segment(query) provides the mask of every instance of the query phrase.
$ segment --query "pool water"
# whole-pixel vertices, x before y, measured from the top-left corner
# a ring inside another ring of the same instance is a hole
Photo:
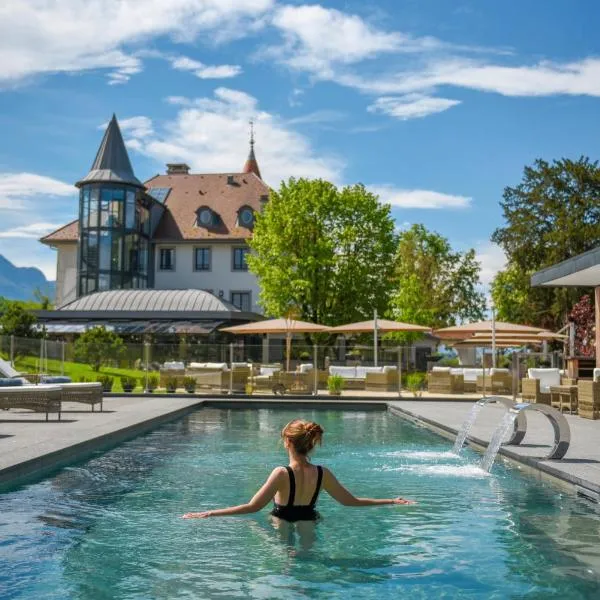
[[[204,409],[39,482],[0,494],[0,597],[35,599],[192,599],[271,598],[285,599],[480,598],[590,599],[600,597],[600,518],[594,506],[520,475],[517,469],[496,464],[490,476],[477,468],[478,455],[468,450],[459,458],[450,453],[451,443],[390,413],[370,412]],[[358,496],[389,497],[400,495],[419,501],[416,506],[343,508],[322,492],[318,505],[322,518],[315,526],[275,528],[266,509],[256,515],[188,521],[180,519],[182,513],[241,503],[253,495],[273,467],[285,463],[285,455],[277,436],[283,424],[298,416],[317,420],[326,430],[323,448],[318,448],[313,462],[325,464]]]

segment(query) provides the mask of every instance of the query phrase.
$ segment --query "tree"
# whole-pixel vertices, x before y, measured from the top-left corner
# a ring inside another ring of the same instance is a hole
[[[0,320],[0,326],[4,335],[13,335],[17,337],[31,337],[37,333],[34,330],[34,326],[37,321],[36,316],[25,308],[20,302],[8,302]]]
[[[394,226],[389,206],[380,204],[376,195],[369,192],[360,184],[339,189],[331,183],[322,180],[292,179],[281,184],[279,190],[271,192],[270,199],[262,213],[257,215],[253,236],[250,245],[253,252],[248,258],[249,268],[257,275],[261,289],[260,302],[268,315],[281,316],[294,312],[300,319],[333,325],[369,318],[375,308],[382,315],[387,309],[391,287],[395,246]]]
[[[115,333],[107,330],[102,325],[88,330],[77,339],[74,346],[74,351],[76,359],[88,364],[97,372],[100,370],[101,366],[121,357],[125,350],[122,339]]]
[[[459,321],[483,319],[486,302],[483,293],[477,290],[479,282],[480,265],[476,260],[473,248],[463,253],[454,251],[446,238],[434,232],[430,232],[422,224],[416,224],[399,235],[394,281],[395,291],[391,301],[391,316],[397,320],[439,328],[454,325]]]
[[[556,329],[564,323],[569,309],[583,294],[584,290],[571,288],[539,289],[530,287],[530,275],[534,272],[586,251],[600,244],[600,169],[597,163],[583,157],[575,161],[564,159],[550,163],[537,159],[533,166],[525,167],[522,182],[515,187],[505,187],[501,204],[506,222],[506,226],[496,229],[491,239],[503,248],[507,257],[507,271],[500,272],[493,288],[493,296],[500,314],[517,314],[523,322]],[[503,293],[502,286],[508,281],[514,294]]]
[[[596,352],[595,343],[595,314],[594,305],[589,295],[584,295],[573,307],[569,315],[569,320],[575,324],[575,354],[579,356],[594,357]]]

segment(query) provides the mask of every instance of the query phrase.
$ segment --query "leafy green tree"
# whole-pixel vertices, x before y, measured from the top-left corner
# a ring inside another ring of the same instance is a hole
[[[97,373],[102,366],[121,357],[125,351],[125,347],[122,340],[118,335],[111,331],[106,330],[102,325],[88,330],[77,339],[74,346],[74,351],[76,359],[89,364]]]
[[[0,319],[0,327],[4,335],[13,335],[17,337],[31,337],[38,334],[34,329],[37,319],[35,315],[28,310],[20,302],[8,302]]]
[[[563,324],[570,308],[583,294],[585,290],[569,288],[542,289],[530,287],[530,275],[534,272],[600,245],[600,169],[597,164],[582,156],[577,161],[563,159],[549,163],[543,160],[536,160],[533,166],[525,167],[522,181],[515,187],[504,188],[502,205],[506,225],[493,232],[492,240],[504,248],[507,258],[507,269],[499,273],[492,287],[492,294],[501,316],[513,315],[513,320],[556,329]]]
[[[260,302],[268,315],[281,316],[293,312],[298,318],[314,322],[335,325],[368,318],[376,308],[382,315],[387,309],[391,288],[395,247],[394,224],[390,214],[390,207],[379,203],[377,196],[369,192],[360,184],[339,189],[331,183],[322,180],[292,179],[281,184],[279,190],[271,192],[270,199],[262,213],[257,215],[251,246],[252,252],[248,259],[249,268],[257,275],[261,289]]]
[[[453,250],[448,240],[437,233],[429,231],[422,224],[415,224],[409,229],[402,232],[399,236],[394,280],[395,292],[392,297],[390,314],[396,320],[429,326],[436,328],[454,325],[459,321],[478,320],[484,318],[485,300],[483,293],[478,290],[480,267],[473,249],[463,253]],[[413,341],[415,334],[402,334],[404,341]]]

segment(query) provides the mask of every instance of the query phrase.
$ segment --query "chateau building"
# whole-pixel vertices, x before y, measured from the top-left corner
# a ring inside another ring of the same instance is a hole
[[[56,311],[47,314],[51,321],[81,313],[81,306],[121,306],[126,298],[135,299],[135,309],[143,312],[144,298],[152,298],[153,314],[160,308],[160,298],[168,298],[168,312],[176,311],[176,298],[185,298],[187,319],[194,315],[189,306],[218,306],[221,316],[228,315],[236,320],[253,320],[258,318],[258,282],[247,266],[248,240],[252,234],[255,215],[268,200],[269,188],[262,180],[254,150],[254,138],[252,133],[248,158],[241,172],[193,174],[185,163],[168,164],[165,175],[157,175],[142,183],[134,174],[117,120],[114,114],[105,132],[90,172],[75,184],[79,189],[79,211],[78,218],[44,237],[41,242],[57,250]],[[124,293],[147,289],[156,293]]]

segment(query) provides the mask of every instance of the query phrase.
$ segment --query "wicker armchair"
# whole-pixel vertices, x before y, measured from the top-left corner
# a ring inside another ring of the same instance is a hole
[[[523,401],[551,405],[551,395],[548,387],[562,385],[576,385],[576,381],[571,378],[561,376],[558,369],[529,369],[529,377],[521,379],[522,393],[522,397]]]
[[[463,393],[464,389],[464,378],[462,374],[455,374],[449,370],[441,370],[435,367],[427,376],[428,392],[433,393],[450,394]]]
[[[595,420],[600,418],[600,381],[578,381],[578,413],[581,417]]]
[[[485,379],[485,389],[491,393],[506,394],[512,393],[512,375],[508,369],[496,369],[492,368],[489,374],[486,372]],[[480,374],[477,378],[477,390],[479,391],[483,390],[484,382],[484,376]]]

